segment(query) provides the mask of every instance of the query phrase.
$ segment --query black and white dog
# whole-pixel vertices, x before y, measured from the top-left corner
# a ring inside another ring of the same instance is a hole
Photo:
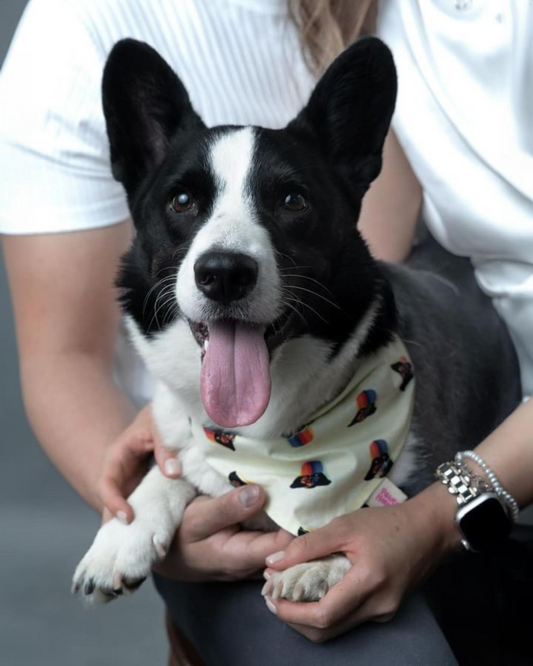
[[[121,300],[134,343],[157,382],[153,407],[157,425],[166,444],[179,450],[184,478],[170,481],[154,466],[130,498],[137,518],[128,527],[115,519],[104,525],[74,575],[74,589],[90,600],[103,603],[136,586],[166,552],[189,501],[198,493],[218,496],[232,488],[228,480],[207,464],[191,437],[191,423],[261,439],[294,433],[316,410],[338,396],[360,364],[401,335],[417,372],[417,391],[408,442],[390,475],[410,495],[430,484],[435,467],[461,448],[473,448],[519,401],[518,367],[507,332],[475,285],[468,262],[448,258],[435,250],[414,252],[410,267],[386,265],[374,260],[356,227],[364,194],[380,172],[382,151],[396,99],[396,72],[390,52],[377,38],[364,38],[345,51],[328,69],[298,117],[283,130],[227,126],[207,128],[192,108],[185,87],[158,54],[146,44],[127,39],[114,46],[104,71],[103,96],[114,176],[124,185],[137,234],[120,270]],[[350,564],[339,556],[276,575],[277,588],[287,599],[314,600],[341,579]]]

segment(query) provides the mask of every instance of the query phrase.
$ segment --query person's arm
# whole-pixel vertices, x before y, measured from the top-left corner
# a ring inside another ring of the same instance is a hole
[[[327,526],[296,539],[283,551],[267,558],[266,562],[270,569],[282,570],[294,565],[336,552],[344,552],[353,564],[342,582],[332,588],[319,603],[294,603],[284,600],[268,600],[268,607],[282,620],[313,641],[322,642],[340,634],[365,621],[385,621],[393,616],[405,594],[426,577],[444,555],[459,547],[461,538],[454,521],[457,505],[441,482],[436,482],[418,495],[398,506],[357,511],[337,519]],[[518,408],[508,419],[477,447],[476,451],[494,471],[503,487],[524,507],[533,502],[533,399]]]
[[[500,483],[516,500],[519,506],[523,508],[533,503],[533,398],[520,405],[493,433],[491,433],[475,450],[496,474]],[[469,460],[469,464],[480,476],[484,475],[483,471],[477,467],[476,463]]]
[[[412,245],[422,202],[422,189],[404,154],[402,149],[392,130],[390,130],[384,145],[382,172],[372,184],[364,199],[358,226],[363,236],[367,241],[374,256],[385,261],[400,262],[408,255]]]
[[[39,441],[50,458],[75,489],[99,512],[103,507],[98,488],[106,448],[123,431],[133,418],[134,410],[118,388],[112,376],[112,360],[119,316],[113,284],[119,257],[128,247],[132,235],[129,221],[101,229],[68,233],[25,236],[4,236],[3,245],[14,307],[24,400],[28,418]]]
[[[3,243],[14,305],[25,406],[32,426],[40,443],[59,470],[82,496],[98,511],[102,511],[111,479],[104,476],[105,462],[114,450],[126,450],[126,456],[119,455],[119,464],[125,461],[126,466],[115,469],[112,456],[107,467],[116,471],[115,483],[136,485],[144,472],[143,457],[152,451],[158,439],[147,409],[134,420],[134,410],[117,387],[112,374],[112,361],[119,316],[113,284],[118,259],[130,242],[130,223],[125,223],[99,230],[39,236],[4,236]],[[264,492],[258,488],[257,496],[247,497],[239,489],[217,499],[199,498],[187,508],[176,543],[180,548],[159,567],[162,575],[191,580],[225,580],[245,577],[261,569],[267,553],[286,546],[292,537],[283,531],[267,534],[240,530],[239,523],[260,510],[265,500]],[[162,465],[175,454],[161,450],[156,456]]]

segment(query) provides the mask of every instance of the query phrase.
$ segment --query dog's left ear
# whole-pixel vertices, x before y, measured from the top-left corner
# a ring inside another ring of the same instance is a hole
[[[103,105],[110,145],[112,171],[115,178],[124,185],[130,195],[148,172],[163,161],[169,142],[178,129],[188,130],[193,126],[203,127],[202,121],[192,108],[187,91],[178,77],[162,57],[150,45],[131,39],[123,39],[114,46],[108,58],[103,75],[102,90]]]
[[[365,37],[356,42],[342,53],[330,66],[316,86],[306,107],[287,127],[288,131],[311,133],[319,142],[324,153],[333,167],[351,184],[358,182],[365,188],[379,175],[384,141],[388,131],[395,104],[397,89],[396,71],[391,52],[381,40],[373,37]]]

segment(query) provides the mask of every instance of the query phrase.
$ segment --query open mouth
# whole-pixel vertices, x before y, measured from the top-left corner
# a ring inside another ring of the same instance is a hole
[[[288,312],[283,312],[275,321],[263,328],[265,343],[270,354],[271,355],[275,348],[279,346],[289,338],[291,329],[292,329],[295,317],[294,313]],[[202,361],[209,345],[209,324],[205,322],[196,323],[191,320],[187,320],[194,338],[200,347]],[[227,320],[227,323],[241,323],[231,320]],[[250,326],[254,326],[261,327],[261,325],[251,323]]]
[[[189,325],[192,333],[196,341],[201,348],[201,355],[202,360],[206,352],[207,347],[209,343],[209,330],[207,324],[203,323],[198,323],[188,320]]]
[[[217,425],[228,428],[250,425],[256,422],[264,413],[268,405],[271,390],[270,361],[272,350],[287,338],[291,316],[284,315],[268,326],[253,323],[231,320],[216,320],[198,323],[188,321],[194,337],[201,349],[202,364],[201,375],[201,395],[204,408],[208,415]]]

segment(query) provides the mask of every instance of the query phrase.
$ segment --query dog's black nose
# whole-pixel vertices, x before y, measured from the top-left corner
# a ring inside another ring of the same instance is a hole
[[[258,270],[258,264],[254,259],[244,254],[218,251],[206,253],[199,257],[194,266],[196,284],[202,293],[211,299],[226,304],[244,298],[253,288],[257,282]]]

